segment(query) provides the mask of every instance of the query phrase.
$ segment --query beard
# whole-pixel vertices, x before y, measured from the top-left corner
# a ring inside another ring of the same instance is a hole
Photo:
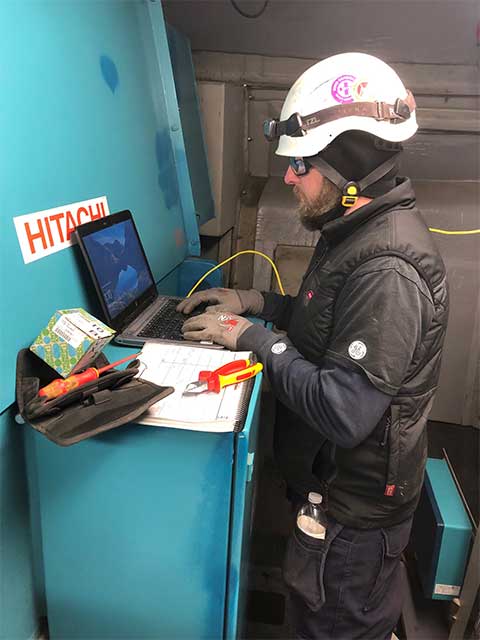
[[[294,194],[298,201],[299,205],[297,210],[302,224],[307,230],[312,231],[320,230],[325,222],[324,216],[335,208],[341,203],[342,193],[340,189],[332,182],[324,177],[321,191],[313,201],[308,200],[296,185],[293,189]]]

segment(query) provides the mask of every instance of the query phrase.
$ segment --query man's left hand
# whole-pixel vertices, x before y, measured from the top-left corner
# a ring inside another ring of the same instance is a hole
[[[212,341],[218,344],[222,345],[231,350],[236,350],[238,339],[248,327],[252,326],[252,322],[241,316],[226,312],[207,312],[200,315],[189,318],[182,326],[183,335],[186,340],[201,341]]]

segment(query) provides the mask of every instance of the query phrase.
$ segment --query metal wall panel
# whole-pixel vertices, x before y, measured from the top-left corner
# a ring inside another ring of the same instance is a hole
[[[194,51],[193,56],[197,77],[201,80],[209,80],[221,82],[238,82],[257,87],[262,86],[272,88],[288,88],[308,68],[317,62],[319,58],[275,57],[263,55],[201,51]],[[407,85],[416,94],[428,99],[445,93],[447,102],[456,101],[460,97],[469,100],[478,96],[479,90],[478,80],[479,70],[477,64],[461,64],[463,65],[426,63],[418,59],[411,63],[391,61],[391,65]]]
[[[199,82],[199,92],[201,109],[214,196],[216,217],[202,226],[199,232],[207,236],[222,236],[235,225],[239,198],[244,178],[245,169],[244,165],[245,129],[245,92],[243,88],[232,84],[211,82]]]
[[[479,413],[479,396],[474,393],[480,358],[480,338],[478,333],[480,298],[480,235],[445,235],[435,233],[433,237],[444,260],[447,270],[450,294],[450,314],[438,391],[430,419],[446,422],[480,426]],[[480,182],[419,181],[414,183],[418,206],[427,224],[431,227],[452,230],[480,229],[480,212],[478,205],[480,198]]]
[[[229,2],[214,0],[163,0],[168,21],[190,37],[193,50],[234,52],[319,59],[345,50],[360,51],[384,57],[387,61],[430,62],[437,64],[476,64],[478,60],[476,48],[476,26],[478,19],[478,3],[474,0],[398,0],[394,3],[381,0],[326,0],[315,2],[308,0],[298,0],[291,2],[272,0],[263,14],[258,19],[247,19],[238,14]],[[244,0],[239,4],[247,12],[253,13],[262,7],[263,1],[249,2]]]

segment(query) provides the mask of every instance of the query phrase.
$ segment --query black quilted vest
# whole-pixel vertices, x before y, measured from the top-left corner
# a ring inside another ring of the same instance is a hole
[[[314,477],[319,477],[318,459],[330,458],[335,471],[328,487],[328,509],[332,516],[345,525],[363,528],[389,526],[407,519],[416,508],[422,484],[427,454],[426,423],[438,381],[442,350],[448,315],[448,297],[445,268],[431,235],[415,205],[415,198],[409,179],[399,179],[395,188],[352,215],[343,217],[325,225],[319,242],[296,299],[287,332],[294,345],[306,359],[320,366],[328,352],[336,301],[347,278],[362,264],[379,256],[397,256],[413,265],[428,286],[434,305],[433,318],[424,336],[419,352],[414,354],[411,366],[399,392],[392,399],[391,407],[368,438],[354,449],[344,449],[324,441],[285,407],[277,428],[294,420],[298,429],[285,429],[291,436],[277,438],[283,451],[277,451],[277,456],[299,465],[308,466]]]

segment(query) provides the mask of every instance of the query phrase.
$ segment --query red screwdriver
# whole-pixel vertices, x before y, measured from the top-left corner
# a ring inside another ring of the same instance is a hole
[[[54,380],[44,387],[39,390],[37,395],[48,400],[53,399],[68,392],[73,389],[98,378],[101,374],[108,370],[129,360],[136,358],[141,353],[136,353],[101,368],[97,368],[91,367],[80,373],[71,375],[64,379],[60,378]]]

